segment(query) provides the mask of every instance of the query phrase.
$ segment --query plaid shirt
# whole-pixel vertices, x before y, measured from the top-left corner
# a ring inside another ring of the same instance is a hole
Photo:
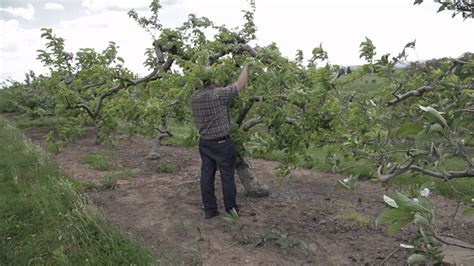
[[[211,140],[220,138],[230,134],[230,125],[229,104],[231,99],[238,93],[237,85],[233,84],[223,88],[209,88],[197,90],[192,97],[191,102],[192,115],[195,123],[199,131],[201,138]]]

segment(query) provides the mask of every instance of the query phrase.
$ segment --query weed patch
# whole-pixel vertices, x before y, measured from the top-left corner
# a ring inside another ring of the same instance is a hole
[[[176,166],[174,164],[163,162],[161,162],[155,167],[155,171],[159,173],[175,173],[176,171]]]
[[[101,153],[97,153],[84,156],[79,159],[80,163],[89,165],[92,169],[102,171],[107,171],[116,170],[117,166],[110,162],[110,153],[106,152],[99,152]]]

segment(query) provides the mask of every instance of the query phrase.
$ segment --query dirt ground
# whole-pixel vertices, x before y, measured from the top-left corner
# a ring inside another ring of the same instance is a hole
[[[201,208],[199,177],[200,158],[197,149],[188,149],[180,147],[164,146],[162,150],[163,159],[157,161],[145,160],[153,140],[136,137],[119,141],[115,148],[94,145],[93,135],[89,131],[87,135],[53,157],[64,171],[82,182],[91,181],[97,183],[102,177],[111,173],[94,170],[78,161],[81,156],[101,151],[111,151],[114,163],[122,169],[132,169],[139,174],[130,180],[120,180],[114,190],[93,190],[87,194],[104,214],[108,221],[117,226],[152,249],[161,262],[167,264],[246,265],[378,265],[402,243],[410,243],[413,236],[413,227],[408,227],[389,238],[385,233],[386,226],[374,226],[373,221],[384,209],[382,194],[391,195],[396,188],[391,188],[387,193],[378,182],[360,182],[356,191],[351,193],[335,186],[337,180],[345,177],[298,168],[288,177],[283,178],[274,176],[274,169],[279,163],[256,159],[251,160],[253,168],[261,180],[268,185],[272,192],[271,197],[258,199],[246,197],[242,186],[238,180],[238,201],[242,215],[235,224],[223,219],[223,205],[219,177],[217,177],[216,192],[220,205],[220,215],[210,220],[204,220]],[[448,224],[457,203],[434,195],[432,199],[436,207],[439,225],[443,226]],[[456,220],[454,234],[456,238],[474,244],[474,221],[459,216]],[[408,254],[407,250],[399,249],[386,261],[386,265],[404,265]],[[157,173],[154,168],[162,160],[177,166],[176,173]],[[25,134],[38,144],[44,145],[42,138],[45,132],[41,130],[26,130]],[[369,217],[372,221],[371,225],[365,225],[354,221],[353,216]]]

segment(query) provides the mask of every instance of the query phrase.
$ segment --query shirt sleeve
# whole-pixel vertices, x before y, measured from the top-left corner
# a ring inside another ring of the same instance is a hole
[[[238,92],[238,89],[236,85],[235,84],[231,84],[231,85],[222,88],[218,88],[216,91],[216,94],[218,98],[226,102],[226,103],[230,101]]]

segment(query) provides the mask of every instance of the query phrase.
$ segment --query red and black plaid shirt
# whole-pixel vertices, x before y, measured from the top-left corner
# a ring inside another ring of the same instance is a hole
[[[191,102],[191,106],[194,123],[195,123],[199,131],[201,138],[211,140],[220,138],[230,134],[230,125],[229,104],[231,99],[238,93],[237,85],[233,84],[226,87],[208,88],[197,90],[192,97]]]

